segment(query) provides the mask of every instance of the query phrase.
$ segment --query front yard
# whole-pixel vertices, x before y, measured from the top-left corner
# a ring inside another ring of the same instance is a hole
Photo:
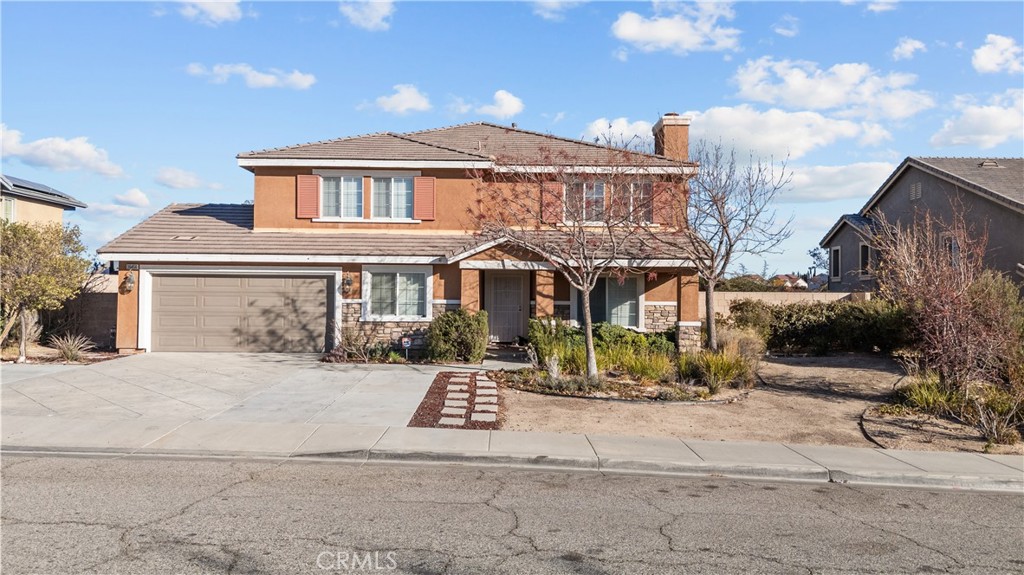
[[[836,356],[771,358],[763,361],[759,372],[766,385],[759,385],[733,402],[696,404],[648,401],[637,402],[559,397],[525,392],[503,387],[501,391],[505,413],[502,429],[509,430],[644,436],[670,436],[704,440],[781,442],[858,447],[877,447],[861,430],[861,416],[867,408],[885,403],[892,394],[893,387],[903,376],[903,370],[890,358],[865,354],[845,354]],[[900,423],[901,449],[982,451],[986,442],[970,427],[947,433],[932,429],[927,421],[923,425]],[[1021,445],[995,447],[999,453],[1024,453]],[[879,433],[877,424],[871,432]]]

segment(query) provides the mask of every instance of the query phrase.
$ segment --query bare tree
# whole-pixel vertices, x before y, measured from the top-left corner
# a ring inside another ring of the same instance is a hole
[[[689,183],[689,195],[671,197],[676,201],[674,209],[688,225],[678,225],[676,233],[666,234],[659,231],[654,236],[656,240],[674,249],[695,251],[699,256],[695,260],[699,273],[706,280],[705,301],[707,346],[717,351],[717,335],[714,320],[714,303],[715,287],[724,278],[738,257],[745,255],[759,256],[777,252],[778,246],[791,236],[790,219],[780,223],[773,205],[779,194],[789,186],[792,177],[786,163],[750,155],[746,163],[739,163],[735,148],[728,148],[722,144],[699,140],[690,158],[700,165],[697,174]]]
[[[597,153],[593,146],[563,149],[542,149],[534,158],[514,156],[495,158],[494,169],[472,173],[478,189],[478,201],[471,211],[484,237],[504,241],[502,248],[539,256],[581,293],[587,362],[587,378],[598,376],[592,328],[591,293],[600,278],[609,274],[622,278],[627,274],[646,271],[645,261],[657,253],[648,230],[654,224],[665,224],[663,217],[672,214],[660,207],[665,203],[660,198],[669,196],[673,190],[681,190],[692,169],[683,164],[666,166],[665,159],[606,144]]]

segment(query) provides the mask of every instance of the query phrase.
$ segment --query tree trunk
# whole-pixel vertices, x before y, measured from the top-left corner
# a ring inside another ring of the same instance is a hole
[[[5,322],[3,330],[0,334],[0,346],[2,346],[6,341],[15,323],[15,320],[17,316],[17,311],[4,318]]]
[[[28,313],[26,309],[22,309],[20,313],[21,335],[19,345],[19,354],[16,363],[25,363],[27,359],[27,348],[28,326],[27,320],[28,318]]]
[[[590,300],[590,292],[586,290],[581,290],[583,301],[584,329],[586,346],[586,357],[587,363],[586,372],[586,377],[588,381],[596,381],[598,375],[598,371],[592,329],[593,329]]]
[[[708,348],[713,351],[718,351],[717,336],[717,330],[715,325],[714,294],[715,282],[708,280],[705,292],[705,313],[707,344]]]

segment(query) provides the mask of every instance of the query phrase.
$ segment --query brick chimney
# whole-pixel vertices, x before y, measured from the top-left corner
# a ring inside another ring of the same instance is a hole
[[[655,154],[665,156],[672,159],[684,161],[688,160],[689,128],[691,118],[683,116],[673,112],[665,114],[655,125],[652,130],[655,141]]]

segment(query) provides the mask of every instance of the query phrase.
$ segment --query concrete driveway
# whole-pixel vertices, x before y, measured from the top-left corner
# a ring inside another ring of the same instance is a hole
[[[441,366],[320,364],[314,354],[150,353],[81,366],[53,369],[7,364],[0,368],[0,412],[5,416],[57,416],[71,418],[113,420],[143,418],[270,423],[333,423],[386,426],[406,426]]]

